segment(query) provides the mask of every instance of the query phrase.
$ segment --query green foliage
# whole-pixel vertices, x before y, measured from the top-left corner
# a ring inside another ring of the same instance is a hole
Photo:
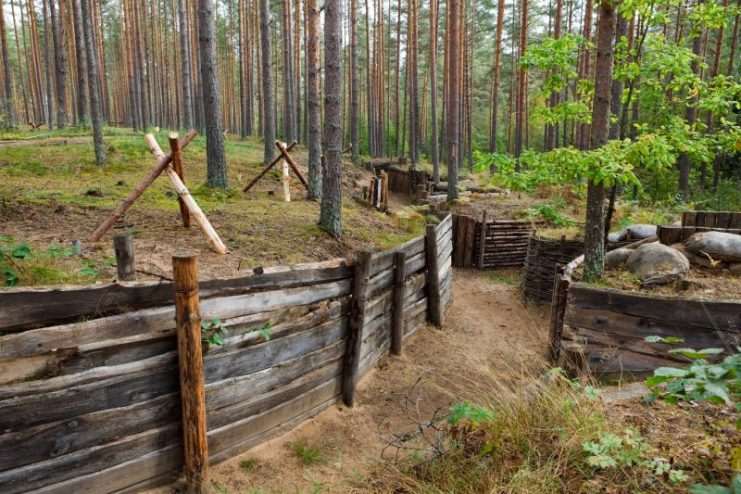
[[[326,462],[326,456],[322,448],[317,445],[308,444],[305,440],[298,440],[291,443],[291,448],[302,464],[307,466],[311,465],[320,464]]]
[[[213,319],[209,320],[201,321],[202,342],[208,345],[219,346],[224,345],[224,338],[228,334],[225,328],[223,328],[222,323],[219,319]]]
[[[577,222],[563,214],[551,204],[539,204],[531,207],[526,211],[526,214],[529,219],[534,219],[545,222],[549,227],[562,228],[574,226]]]
[[[741,354],[737,348],[735,353],[726,357],[720,363],[711,363],[708,358],[722,354],[725,350],[718,348],[710,348],[699,350],[688,348],[669,349],[669,353],[681,355],[692,360],[691,364],[683,368],[667,367],[662,367],[655,369],[653,376],[646,379],[645,383],[652,393],[646,398],[649,402],[660,399],[670,403],[676,403],[680,401],[706,401],[717,404],[734,404],[738,407],[741,396]],[[648,336],[645,341],[653,343],[657,342],[670,344],[681,343],[680,339],[661,338],[656,336]]]
[[[741,474],[735,474],[728,486],[718,485],[693,485],[689,487],[689,492],[692,494],[741,494]]]
[[[70,247],[66,248],[58,244],[54,244],[43,250],[33,250],[28,242],[17,243],[11,236],[0,236],[0,276],[5,286],[16,286],[20,284],[44,284],[59,283],[71,281],[87,281],[99,275],[101,271],[91,259],[81,259],[73,263],[75,265],[83,264],[82,268],[71,267],[67,269],[58,266],[59,262],[74,256],[76,252]]]
[[[464,403],[455,405],[450,408],[451,412],[447,418],[448,423],[454,426],[457,426],[464,422],[473,426],[478,426],[486,422],[491,421],[494,417],[494,413],[487,408],[481,406],[475,405],[470,402],[466,402]]]
[[[240,466],[243,470],[247,471],[251,471],[256,469],[258,465],[258,462],[256,458],[252,457],[245,457],[247,458],[243,458],[240,462]]]
[[[265,326],[256,330],[258,333],[263,339],[266,342],[270,340],[272,333],[272,328],[268,322]]]

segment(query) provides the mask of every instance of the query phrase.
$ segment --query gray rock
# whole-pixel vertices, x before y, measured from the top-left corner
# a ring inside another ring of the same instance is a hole
[[[645,224],[638,224],[627,227],[627,238],[631,240],[640,240],[652,237],[657,235],[657,228],[655,225]]]
[[[683,278],[687,275],[690,265],[689,261],[681,252],[668,246],[655,242],[639,246],[629,257],[626,263],[627,268],[639,277],[643,286],[647,286],[659,284],[666,284]]]
[[[624,265],[634,250],[623,247],[621,247],[606,253],[604,261],[605,263],[605,269],[616,269]]]
[[[731,233],[715,231],[709,231],[695,234],[685,241],[685,245],[688,250],[695,253],[702,253],[708,255],[715,260],[722,260],[734,263],[741,262],[741,235]]]
[[[608,242],[617,242],[621,241],[621,236],[624,235],[625,230],[621,230],[623,231],[610,233],[608,235]]]

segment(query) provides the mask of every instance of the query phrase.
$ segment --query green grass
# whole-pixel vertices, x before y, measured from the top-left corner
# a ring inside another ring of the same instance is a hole
[[[240,462],[240,466],[242,470],[247,471],[252,471],[256,469],[258,465],[258,462],[256,458],[252,457],[246,457],[248,458],[243,458]]]
[[[326,457],[325,453],[321,447],[317,445],[308,444],[305,440],[299,439],[290,444],[293,452],[303,465],[308,466],[326,463]]]
[[[501,283],[512,286],[519,286],[520,282],[520,278],[519,274],[506,271],[496,270],[492,271],[488,271],[487,276],[490,280],[496,283]]]

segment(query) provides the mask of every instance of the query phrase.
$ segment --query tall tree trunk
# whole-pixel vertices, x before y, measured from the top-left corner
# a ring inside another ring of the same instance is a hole
[[[587,0],[585,5],[583,31],[582,34],[586,40],[591,41],[593,10],[593,0]],[[583,150],[588,148],[590,132],[588,123],[580,123],[577,129],[577,138],[578,148]],[[590,79],[590,69],[591,53],[587,47],[582,52],[582,56],[580,66],[580,79]]]
[[[614,43],[616,28],[616,22],[617,0],[601,0],[600,5],[600,13],[598,27],[596,65],[595,70],[596,76],[591,129],[590,148],[597,149],[607,143],[609,135],[609,124],[614,58]],[[605,189],[603,183],[598,183],[590,179],[588,183],[585,240],[585,279],[594,280],[600,277],[604,269]]]
[[[318,199],[322,194],[322,162],[321,157],[322,151],[321,104],[320,56],[318,31],[319,19],[319,12],[317,8],[317,0],[306,0],[307,18],[306,35],[308,63],[307,68],[308,77],[307,96],[307,141],[309,154],[308,165],[308,199]]]
[[[557,124],[551,124],[546,126],[546,134],[545,151],[550,151],[556,146],[557,138]],[[563,0],[556,0],[556,7],[553,38],[560,39],[561,35],[562,19]],[[559,103],[559,92],[554,92],[550,94],[548,105],[551,109],[556,107]]]
[[[73,11],[74,34],[76,57],[76,65],[78,86],[77,89],[78,93],[77,104],[77,120],[80,125],[86,125],[88,118],[88,111],[87,107],[88,93],[88,84],[86,72],[87,71],[86,62],[86,43],[83,34],[81,6],[80,2],[85,0],[73,0]]]
[[[739,40],[739,26],[741,19],[741,14],[737,14],[735,17],[734,24],[731,37],[731,43],[729,49],[729,55],[727,67],[726,72],[727,75],[732,76],[734,73],[734,65],[736,61],[736,50]],[[741,0],[737,0],[737,8],[741,11]]]
[[[460,104],[460,93],[459,89],[460,83],[460,58],[459,33],[461,24],[460,15],[459,0],[449,0],[447,13],[449,28],[449,33],[447,33],[448,43],[447,47],[449,64],[446,90],[447,94],[446,122],[448,181],[447,198],[449,202],[458,199],[458,183],[460,118],[459,108]]]
[[[228,188],[227,168],[225,155],[220,94],[216,57],[215,12],[216,8],[214,0],[198,0],[199,39],[201,66],[201,83],[203,94],[203,100],[207,147],[207,186],[217,188]]]
[[[409,80],[409,145],[410,143],[409,153],[412,164],[416,163],[418,159],[419,129],[419,104],[418,83],[417,44],[417,0],[409,0],[408,7],[409,10],[407,28],[407,68]]]
[[[44,62],[45,66],[46,92],[46,122],[49,130],[53,129],[53,102],[52,61],[52,48],[53,42],[49,39],[51,30],[49,15],[49,0],[43,0],[43,6],[44,46],[45,58]],[[0,29],[4,22],[0,19]]]
[[[527,70],[524,66],[520,66],[518,73],[518,85],[516,111],[516,116],[514,150],[515,157],[519,158],[523,149],[524,129],[526,124],[525,117],[525,108],[526,100],[525,95],[527,87]],[[528,0],[521,0],[521,21],[519,51],[519,58],[522,58],[527,48],[528,34]],[[516,166],[518,172],[520,167],[518,158]]]
[[[273,159],[274,151],[275,131],[273,86],[271,66],[272,54],[270,24],[270,11],[269,0],[258,0],[259,4],[261,47],[261,76],[262,80],[263,124],[262,122],[264,141],[264,162],[266,166]]]
[[[7,33],[4,15],[0,15],[0,44],[3,68],[4,90],[3,106],[4,116],[2,120],[3,127],[14,127],[16,122],[15,109],[13,99],[13,74],[9,56]]]
[[[295,102],[294,93],[295,82],[293,79],[293,68],[291,16],[291,12],[289,0],[283,0],[283,14],[281,18],[282,65],[283,88],[283,129],[284,139],[289,142],[293,140],[297,137],[294,126],[295,122],[294,107]]]
[[[496,39],[495,56],[493,72],[492,93],[490,133],[489,146],[490,152],[494,153],[498,152],[497,144],[498,128],[498,120],[499,104],[498,106],[501,69],[502,39],[504,20],[505,0],[498,0],[497,10]],[[492,164],[490,172],[495,173],[495,165]]]
[[[102,113],[101,109],[99,84],[102,74],[99,70],[99,66],[93,36],[93,28],[91,16],[91,11],[89,2],[94,0],[80,0],[81,4],[81,8],[80,15],[83,26],[85,49],[89,82],[89,90],[90,112],[93,131],[93,137],[96,160],[96,165],[102,165],[106,159],[106,149],[103,141],[102,124]]]
[[[431,116],[431,126],[432,130],[431,141],[431,149],[433,165],[433,179],[436,184],[439,183],[440,175],[440,159],[438,146],[439,132],[438,114],[437,89],[437,61],[439,13],[439,0],[431,0],[430,11],[430,78],[431,106],[430,110]]]
[[[57,107],[56,124],[57,128],[64,128],[67,124],[68,120],[67,111],[67,86],[66,63],[66,57],[64,45],[64,24],[62,3],[59,4],[58,14],[55,10],[55,0],[50,0],[52,28],[54,40],[55,66],[56,74],[56,89]]]
[[[342,43],[341,10],[340,0],[325,0],[324,34],[325,80],[324,111],[325,118],[324,129],[324,145],[325,167],[322,179],[322,195],[319,224],[331,234],[339,238],[342,234],[341,219],[342,139],[342,75]]]
[[[351,80],[350,99],[351,103],[350,120],[350,137],[352,148],[352,160],[355,164],[359,162],[359,146],[360,140],[359,136],[360,116],[360,87],[359,64],[358,42],[357,19],[357,0],[351,0],[350,7],[351,41],[350,39],[351,59],[350,63],[351,69]]]
[[[400,105],[400,100],[401,96],[400,91],[401,67],[400,57],[401,51],[401,0],[398,0],[397,5],[396,43],[397,48],[396,53],[395,87],[394,116],[395,153],[397,157],[401,157],[401,138]]]
[[[181,63],[181,68],[183,103],[181,110],[182,120],[182,127],[186,129],[190,129],[194,127],[193,114],[193,105],[190,68],[191,64],[190,48],[187,19],[185,8],[185,0],[178,0],[178,14],[179,40]]]

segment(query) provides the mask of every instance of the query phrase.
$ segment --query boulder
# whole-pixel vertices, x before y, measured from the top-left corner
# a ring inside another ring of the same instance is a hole
[[[610,233],[608,235],[608,242],[617,242],[621,241],[621,236],[624,234],[625,230],[621,230],[623,231]]]
[[[687,275],[690,265],[689,261],[681,252],[668,246],[656,242],[642,245],[633,251],[627,260],[626,264],[627,268],[639,277],[643,286],[670,283],[681,279]]]
[[[627,239],[632,240],[640,240],[652,237],[657,235],[657,228],[655,225],[645,224],[638,224],[627,227]]]
[[[624,247],[621,247],[606,253],[604,261],[605,263],[605,269],[616,269],[621,267],[625,264],[627,260],[634,251],[633,249],[629,249]]]
[[[707,254],[715,260],[722,260],[734,263],[741,262],[741,235],[726,232],[714,231],[708,231],[695,234],[685,241],[685,246],[690,252]]]

